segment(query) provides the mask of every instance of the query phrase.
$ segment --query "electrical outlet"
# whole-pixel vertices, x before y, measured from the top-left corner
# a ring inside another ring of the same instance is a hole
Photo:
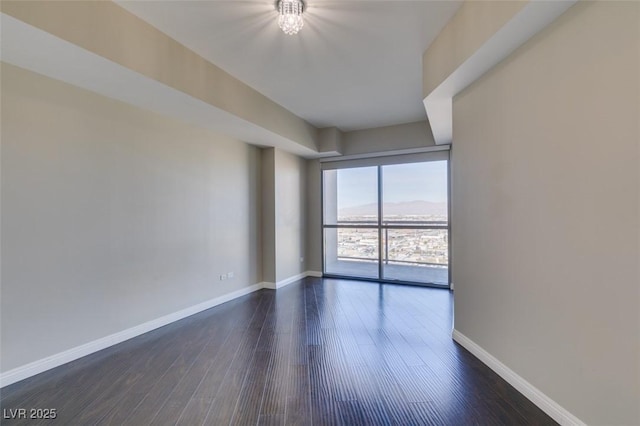
[[[223,275],[220,275],[219,279],[222,281],[226,280],[227,276],[226,274],[221,274]]]
[[[227,275],[228,278],[230,279],[234,278],[234,272],[229,272]]]

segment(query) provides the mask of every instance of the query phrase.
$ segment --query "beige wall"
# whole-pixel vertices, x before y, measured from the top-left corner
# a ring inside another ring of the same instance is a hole
[[[454,99],[454,138],[452,156],[453,281],[456,289],[455,328],[587,424],[640,424],[640,181],[639,177],[640,109],[640,2],[584,2],[577,5]]]
[[[195,53],[146,22],[111,1],[6,1],[0,2],[2,12],[107,59],[144,76],[166,85],[260,127],[268,132],[278,135],[279,142],[293,149],[302,149],[316,152],[317,129],[302,119]],[[20,43],[16,39],[7,42]]]
[[[2,64],[2,163],[2,229],[1,368],[3,372],[261,281],[260,235],[260,149],[201,130],[9,65]],[[234,279],[219,281],[219,274],[235,272]]]
[[[526,6],[529,0],[509,1],[481,0],[483,1],[465,1],[423,55],[423,97],[427,96],[450,76],[461,64],[467,60],[485,43],[511,19]]]
[[[275,149],[275,225],[276,247],[276,282],[290,278],[305,271],[305,251],[306,240],[305,236],[306,220],[305,192],[306,186],[306,161],[294,155]]]
[[[275,148],[267,148],[262,150],[262,205],[263,229],[262,238],[263,260],[263,280],[267,283],[276,284],[305,272],[306,230],[306,182],[307,176],[306,161],[298,157]]]
[[[317,160],[307,160],[307,180],[306,193],[307,217],[306,236],[307,240],[306,245],[306,269],[310,271],[322,272],[322,241],[321,218],[322,211],[321,190],[322,192],[320,162]]]
[[[434,146],[435,144],[429,125],[427,121],[418,122],[347,132],[342,135],[342,155],[354,155],[398,151],[396,150],[416,149]]]
[[[266,148],[261,150],[261,189],[262,233],[261,237],[262,257],[262,277],[265,282],[276,283],[276,203],[275,192],[276,188],[275,175],[275,148]]]

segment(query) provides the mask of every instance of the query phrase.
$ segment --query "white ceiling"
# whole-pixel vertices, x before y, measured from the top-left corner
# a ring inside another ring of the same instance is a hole
[[[350,1],[308,0],[304,27],[298,35],[287,36],[277,27],[275,2],[270,0],[239,1],[118,1],[120,5],[252,87],[317,127],[335,126],[346,131],[418,121],[426,118],[422,97],[422,54],[463,2],[459,0],[441,1]]]

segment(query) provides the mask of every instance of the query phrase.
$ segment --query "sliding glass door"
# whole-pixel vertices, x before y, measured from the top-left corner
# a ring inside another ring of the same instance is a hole
[[[323,171],[323,225],[324,275],[331,276],[362,278],[398,282],[448,286],[449,281],[448,208],[448,160],[413,163],[379,165],[373,166],[329,169]]]
[[[379,251],[380,247],[379,212],[378,167],[364,167],[350,169],[328,170],[323,172],[324,234],[324,274],[378,279],[379,275]]]
[[[381,225],[383,233],[382,279],[412,282],[424,282],[436,284],[448,284],[448,206],[447,199],[448,189],[447,178],[448,174],[446,161],[428,162],[381,166],[382,206],[382,216]]]

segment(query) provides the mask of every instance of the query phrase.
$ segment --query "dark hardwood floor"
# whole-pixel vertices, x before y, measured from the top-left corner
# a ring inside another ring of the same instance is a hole
[[[331,279],[308,278],[277,291],[263,290],[235,300],[2,389],[0,404],[6,417],[9,409],[26,408],[57,409],[56,420],[2,420],[2,424],[121,425],[285,425],[499,425],[555,424],[552,420],[487,367],[451,340],[452,295],[446,290]]]

